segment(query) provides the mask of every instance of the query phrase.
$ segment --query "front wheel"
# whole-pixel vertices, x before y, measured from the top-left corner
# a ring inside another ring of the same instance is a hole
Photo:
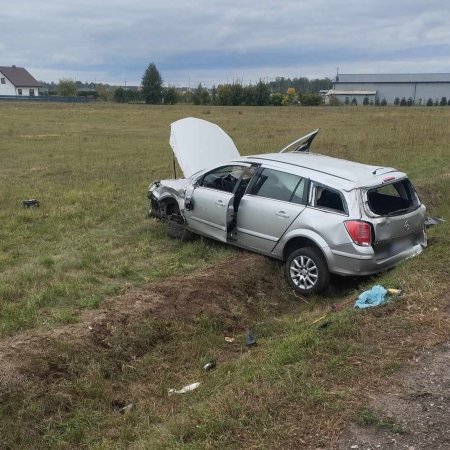
[[[330,276],[326,262],[322,254],[314,248],[310,247],[305,247],[293,251],[288,257],[285,264],[285,275],[290,285],[296,292],[307,295],[321,292],[328,287],[330,280]]]

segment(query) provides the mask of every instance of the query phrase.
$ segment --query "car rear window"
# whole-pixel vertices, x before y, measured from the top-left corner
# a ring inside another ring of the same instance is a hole
[[[264,169],[261,173],[252,190],[251,194],[267,198],[301,204],[305,204],[305,200],[306,194],[305,190],[306,184],[306,179],[299,177],[299,176],[271,169]]]
[[[404,213],[416,209],[420,204],[418,197],[412,184],[408,179],[403,179],[403,180],[377,187],[368,191],[367,193],[368,205],[371,211],[378,215],[395,215]]]

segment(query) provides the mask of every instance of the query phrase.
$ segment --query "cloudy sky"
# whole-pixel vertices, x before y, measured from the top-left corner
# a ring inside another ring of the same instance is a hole
[[[138,85],[149,62],[155,62],[166,84],[195,86],[200,82],[208,86],[228,81],[256,82],[259,78],[292,77],[334,77],[338,66],[340,73],[433,72],[450,72],[450,1],[446,0],[220,0],[18,0],[14,1],[0,0],[0,65],[14,65],[26,67],[38,80],[57,82],[60,78],[133,85]]]

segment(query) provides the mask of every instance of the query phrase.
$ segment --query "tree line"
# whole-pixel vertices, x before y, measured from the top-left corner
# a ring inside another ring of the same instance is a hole
[[[269,82],[260,79],[256,84],[244,85],[239,82],[221,84],[207,88],[201,84],[193,89],[170,86],[164,86],[161,75],[155,64],[151,62],[143,75],[140,88],[132,87],[114,87],[107,84],[95,83],[85,83],[68,79],[61,79],[58,84],[53,83],[43,83],[45,95],[57,95],[66,97],[85,96],[98,100],[113,101],[120,103],[173,104],[180,103],[188,103],[198,105],[245,106],[262,106],[271,105],[276,106],[293,104],[318,105],[323,102],[323,98],[316,93],[320,89],[329,89],[331,85],[331,80],[327,78],[310,80],[305,77],[292,79],[281,77]]]
[[[271,105],[276,106],[292,104],[315,105],[322,104],[323,98],[316,93],[320,89],[329,89],[331,85],[331,80],[327,78],[322,80],[320,79],[310,80],[304,77],[294,79],[279,77],[275,81],[265,82],[261,79],[254,85],[243,85],[238,82],[215,85],[210,89],[199,84],[194,90],[181,90],[174,87],[164,87],[161,75],[155,64],[151,63],[146,70],[142,79],[142,96],[144,101],[149,104],[159,104],[192,103],[196,105],[248,106],[262,106]],[[115,100],[123,102],[133,100],[128,97],[136,94],[127,94],[126,89],[118,88],[114,96]]]

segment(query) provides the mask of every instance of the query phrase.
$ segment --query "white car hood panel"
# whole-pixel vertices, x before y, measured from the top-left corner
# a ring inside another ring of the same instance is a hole
[[[219,165],[224,162],[240,157],[239,152],[230,136],[223,131],[219,126],[210,122],[200,119],[190,117],[179,120],[171,124],[171,129],[170,144],[177,159],[178,163],[186,178],[202,170]]]

